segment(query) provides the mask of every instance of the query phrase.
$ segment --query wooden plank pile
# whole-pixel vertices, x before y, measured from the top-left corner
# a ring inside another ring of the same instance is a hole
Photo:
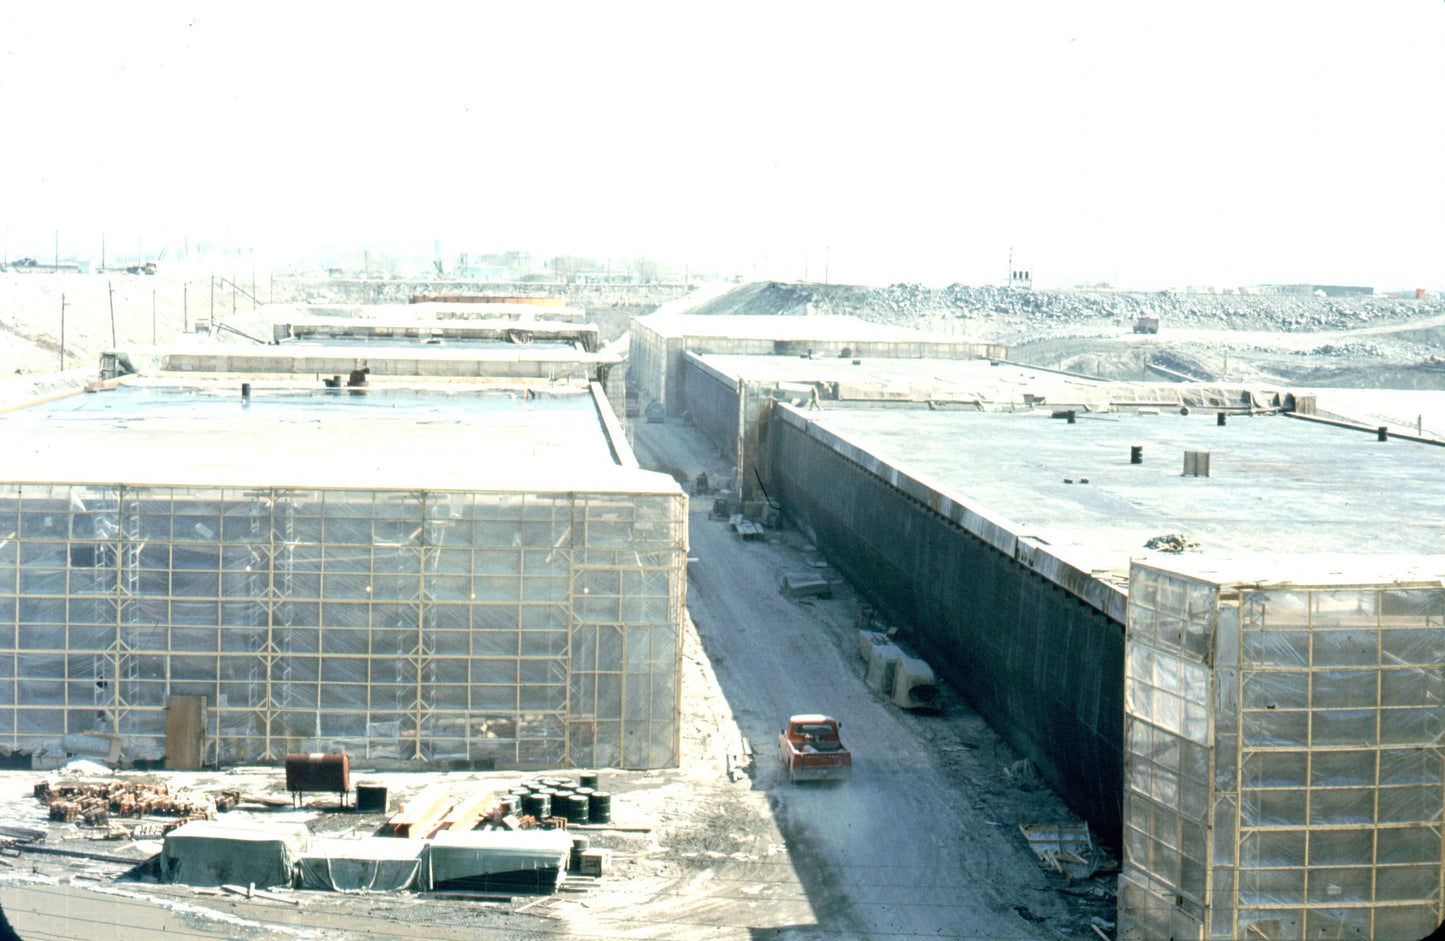
[[[388,822],[392,835],[404,838],[426,839],[443,830],[473,830],[485,820],[499,816],[500,808],[496,793],[488,790],[454,793],[452,785],[444,783],[429,785],[414,798],[401,806]]]

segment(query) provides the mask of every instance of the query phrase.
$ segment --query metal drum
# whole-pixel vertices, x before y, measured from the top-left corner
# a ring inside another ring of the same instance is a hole
[[[551,793],[544,791],[530,793],[524,798],[523,813],[536,819],[541,820],[551,816]]]
[[[598,790],[589,796],[589,810],[588,821],[593,824],[607,824],[611,822],[611,793]]]

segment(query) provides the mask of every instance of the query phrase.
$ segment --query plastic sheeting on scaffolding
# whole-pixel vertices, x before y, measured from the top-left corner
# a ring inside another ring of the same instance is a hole
[[[431,841],[424,865],[426,887],[432,890],[447,889],[553,891],[562,882],[572,845],[571,837],[564,831],[442,831]]]
[[[295,862],[310,846],[309,832],[304,824],[271,822],[263,828],[207,821],[192,821],[166,834],[160,861],[160,879],[164,882],[208,886],[234,884],[264,887],[292,885]]]
[[[389,838],[379,838],[318,840],[299,860],[301,888],[351,893],[391,892],[409,889],[418,883],[427,847],[426,840]]]

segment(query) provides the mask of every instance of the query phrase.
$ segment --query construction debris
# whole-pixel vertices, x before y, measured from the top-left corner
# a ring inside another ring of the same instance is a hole
[[[1044,868],[1073,880],[1090,878],[1104,866],[1107,859],[1093,843],[1087,823],[1057,825],[1020,825],[1019,829]]]
[[[103,784],[63,784],[52,786],[49,781],[42,781],[33,786],[34,797],[49,806],[49,820],[66,823],[83,822],[86,826],[106,828],[112,817],[135,818],[154,816],[175,817],[184,820],[211,820],[217,813],[232,810],[241,800],[241,791],[229,790],[206,792],[181,789],[172,794],[166,786],[116,781]]]
[[[728,779],[735,782],[748,775],[749,769],[753,766],[754,755],[748,738],[742,738],[740,746],[729,749],[726,756],[726,771]]]
[[[763,537],[764,531],[761,525],[754,521],[747,519],[743,514],[733,514],[729,519],[729,526],[741,539],[746,541],[759,539]]]
[[[1003,774],[1010,782],[1021,789],[1032,790],[1042,786],[1043,782],[1034,763],[1025,757],[1002,767]]]
[[[1182,534],[1168,534],[1151,538],[1144,544],[1145,548],[1152,549],[1164,552],[1179,553],[1192,549],[1198,548],[1199,544]]]
[[[221,889],[225,892],[250,899],[257,898],[286,903],[299,906],[300,900],[256,888],[254,882],[245,887],[228,884],[222,885]]]
[[[787,598],[811,598],[828,599],[832,598],[832,585],[826,578],[812,573],[784,573],[780,578],[780,592]]]

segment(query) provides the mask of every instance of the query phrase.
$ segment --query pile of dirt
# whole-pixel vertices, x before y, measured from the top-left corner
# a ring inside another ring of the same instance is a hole
[[[741,286],[692,311],[701,314],[845,314],[876,322],[914,326],[954,319],[980,324],[986,337],[1000,339],[1102,324],[1132,324],[1140,316],[1157,317],[1167,327],[1288,332],[1343,331],[1445,315],[1445,300],[1372,296],[1322,297],[1311,295],[1220,295],[1156,292],[1148,293],[1022,290],[989,286],[973,287],[956,284],[940,288],[905,283],[881,287],[765,282]]]
[[[1150,378],[1149,363],[1189,362],[1188,376],[1201,380],[1405,388],[1445,388],[1445,370],[1436,359],[1445,330],[1445,299],[1362,296],[1184,294],[1175,292],[1051,291],[953,285],[941,289],[906,283],[880,287],[765,282],[740,286],[693,309],[696,314],[844,314],[873,322],[975,337],[1007,344],[1009,359],[1111,379]],[[1134,324],[1141,316],[1159,319],[1158,334],[1134,334]]]

